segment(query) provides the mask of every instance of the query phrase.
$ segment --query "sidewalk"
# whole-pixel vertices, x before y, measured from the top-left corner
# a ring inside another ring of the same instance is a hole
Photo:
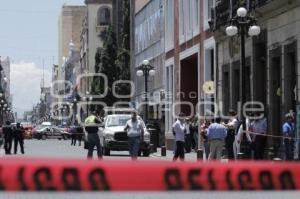
[[[166,156],[161,156],[161,148],[157,148],[157,152],[150,154],[151,157],[156,158],[161,160],[165,160],[172,161],[173,159],[174,154],[173,151],[169,150],[166,150]],[[185,153],[185,160],[188,161],[197,161],[197,153],[193,151],[189,153]],[[203,159],[205,161],[206,161],[204,156]]]

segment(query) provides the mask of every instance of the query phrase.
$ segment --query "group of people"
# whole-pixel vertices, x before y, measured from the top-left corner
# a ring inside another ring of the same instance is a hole
[[[244,157],[241,158],[248,159],[263,160],[265,157],[265,151],[267,144],[267,119],[264,114],[264,112],[259,112],[259,111],[251,113],[248,118],[245,118],[245,127],[243,127],[243,123],[239,120],[235,111],[233,110],[229,110],[230,118],[222,121],[221,117],[216,117],[212,120],[205,119],[201,122],[197,121],[200,126],[200,134],[198,134],[198,127],[196,130],[194,125],[191,129],[191,119],[185,118],[183,113],[180,113],[178,118],[173,125],[173,133],[175,137],[175,141],[174,160],[180,159],[184,160],[184,154],[190,151],[192,137],[190,132],[194,130],[194,137],[201,136],[201,144],[204,150],[206,158],[209,160],[220,160],[225,154],[228,160],[238,159],[240,155]],[[295,142],[295,133],[294,114],[289,113],[285,115],[286,120],[282,127],[282,136],[276,137],[283,142],[284,156],[284,160],[292,160],[294,156]],[[242,152],[241,149],[241,144],[242,146]]]
[[[10,122],[8,120],[2,128],[2,132],[4,137],[4,146],[5,154],[9,155],[12,154],[12,146],[14,142],[14,148],[13,153],[16,154],[17,154],[18,148],[18,144],[20,147],[21,153],[24,154],[24,134],[25,132],[23,128],[20,123],[17,123],[16,126],[12,126]]]

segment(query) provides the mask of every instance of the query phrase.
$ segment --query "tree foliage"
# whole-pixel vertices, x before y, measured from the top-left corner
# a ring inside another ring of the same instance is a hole
[[[105,103],[109,106],[112,106],[116,102],[121,100],[118,99],[113,95],[112,90],[113,83],[118,80],[130,80],[130,4],[129,0],[124,0],[122,5],[123,9],[123,22],[120,35],[119,35],[122,39],[120,46],[118,46],[115,32],[113,26],[110,26],[104,34],[101,34],[101,38],[103,41],[103,47],[98,48],[97,52],[95,56],[95,72],[105,74],[109,83],[105,89],[103,78],[94,77],[92,84],[92,93],[95,94],[103,93],[107,88],[107,94],[104,98],[96,99]],[[122,85],[119,84],[115,89],[118,94],[124,95],[128,95],[130,92],[130,85],[126,84]],[[130,100],[128,99],[121,99],[124,100]]]

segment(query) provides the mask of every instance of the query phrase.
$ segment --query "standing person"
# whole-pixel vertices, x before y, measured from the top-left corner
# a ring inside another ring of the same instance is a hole
[[[239,123],[237,118],[236,116],[236,112],[234,110],[230,110],[229,113],[230,117],[231,117],[226,126],[228,128],[227,135],[225,141],[225,145],[227,153],[228,159],[234,159],[233,142],[234,144],[235,136],[235,132],[237,128]]]
[[[198,121],[199,123],[197,116],[195,116],[192,123],[193,139],[193,144],[192,144],[195,151],[197,151],[198,147],[198,138],[199,134],[198,129]]]
[[[254,159],[258,160],[262,160],[264,157],[264,153],[267,142],[267,137],[265,136],[267,133],[267,119],[263,116],[260,115],[263,113],[258,112],[255,114],[256,118],[252,123],[251,122],[250,128],[254,134],[252,143],[254,152]]]
[[[206,159],[208,159],[210,151],[209,148],[209,143],[207,135],[207,130],[210,125],[210,121],[208,119],[204,119],[204,121],[201,126],[200,128],[201,130],[201,136],[204,147]]]
[[[94,111],[93,110],[92,114],[85,119],[85,126],[84,128],[87,133],[88,149],[88,153],[87,155],[88,159],[92,158],[93,156],[94,147],[96,146],[97,150],[98,159],[102,159],[102,150],[100,140],[98,133],[99,128],[98,127],[98,126],[100,123],[99,119],[96,116],[96,112]]]
[[[128,138],[129,152],[132,160],[136,160],[137,159],[140,146],[140,143],[144,141],[144,131],[145,125],[142,121],[137,118],[137,112],[133,111],[135,112],[132,112],[132,118],[129,120],[127,122],[125,126],[124,131],[127,131]]]
[[[246,144],[247,142],[247,149],[249,145],[249,149],[252,142],[252,140],[249,133],[250,119],[248,118],[246,118],[246,132],[243,132],[243,129],[242,122],[239,122],[238,126],[236,130],[234,143],[233,144],[234,158],[237,159],[238,152],[239,154],[240,152],[240,146],[243,140],[245,134],[247,139]],[[250,157],[250,153],[248,149],[244,152],[246,153],[245,155],[246,157]]]
[[[76,136],[79,143],[79,146],[81,146],[81,142],[83,137],[84,132],[83,134],[83,128],[81,126],[77,126],[76,129],[77,136]],[[100,120],[101,122],[101,119]]]
[[[285,160],[293,160],[294,153],[294,149],[295,141],[294,143],[295,133],[295,125],[293,121],[294,119],[293,115],[291,113],[287,113],[285,116],[286,120],[282,127],[282,132],[284,137],[283,141],[285,152]]]
[[[207,135],[210,145],[210,149],[209,160],[215,159],[220,160],[221,160],[222,153],[223,147],[225,143],[225,139],[227,135],[227,132],[225,126],[221,124],[221,119],[220,117],[216,117],[215,120],[215,122],[210,125],[207,130]]]
[[[192,152],[191,151],[191,143],[193,138],[190,136],[192,135],[191,132],[191,120],[192,119],[188,118],[186,120],[186,126],[185,124],[186,129],[185,140],[185,151],[188,153]]]
[[[17,122],[16,127],[14,130],[14,154],[18,154],[17,153],[18,144],[20,144],[21,153],[24,154],[24,130],[22,126],[21,126],[19,122],[18,124]]]
[[[4,144],[5,154],[11,154],[12,143],[13,137],[13,131],[11,125],[12,124],[8,121],[6,121],[6,125],[3,128],[4,140]]]
[[[183,161],[185,156],[184,151],[185,134],[186,132],[186,125],[184,121],[184,114],[182,113],[180,113],[178,118],[174,124],[173,125],[173,133],[175,136],[176,146],[175,153],[173,159],[175,162],[178,158],[178,157]]]
[[[76,139],[77,134],[76,130],[77,132],[76,127],[71,127],[70,131],[71,137],[71,146],[75,146],[76,144]]]

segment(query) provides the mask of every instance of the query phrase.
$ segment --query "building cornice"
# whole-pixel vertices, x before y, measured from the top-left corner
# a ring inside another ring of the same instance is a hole
[[[85,0],[85,4],[112,4],[112,0]]]

